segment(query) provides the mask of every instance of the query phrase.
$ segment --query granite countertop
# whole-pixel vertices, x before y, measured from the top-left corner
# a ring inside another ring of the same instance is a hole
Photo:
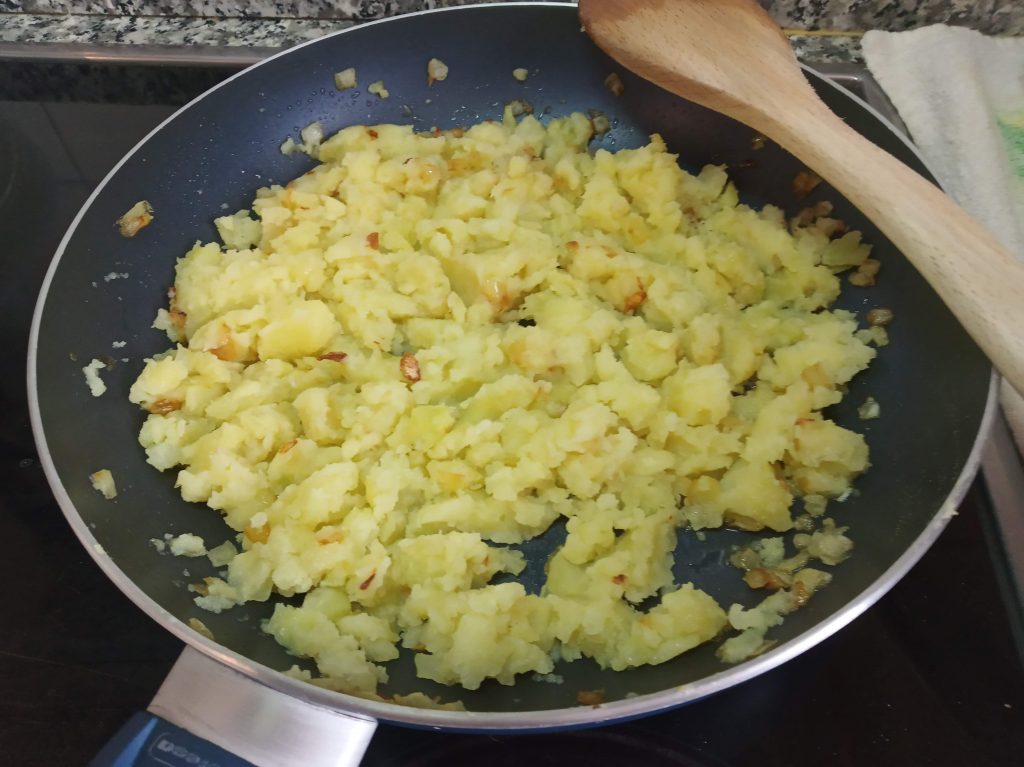
[[[0,58],[66,58],[74,55],[74,46],[151,46],[191,48],[201,55],[202,48],[279,50],[361,23],[355,18],[235,17],[222,18],[172,15],[138,16],[129,15],[25,13],[4,13],[0,27]],[[801,60],[856,63],[861,61],[859,31],[824,31],[792,29],[788,33]],[[59,45],[61,50],[58,54],[53,48]]]
[[[59,15],[18,13],[6,16],[0,30],[0,43],[42,44],[142,45],[283,48],[352,26],[357,21],[341,19],[277,18],[226,18],[175,16],[94,15],[76,14]]]
[[[119,48],[140,45],[170,47],[279,50],[367,20],[442,7],[488,2],[495,0],[0,0],[0,58],[41,58],[59,46],[69,61],[75,46],[108,46]],[[861,62],[859,39],[867,29],[902,30],[933,23],[962,24],[993,35],[1024,35],[1024,4],[1017,0],[760,0],[779,25],[789,30],[799,56],[806,61]]]
[[[223,78],[224,67],[243,67],[275,52],[386,15],[490,0],[389,0],[380,4],[369,0],[330,0],[330,16],[325,18],[321,0],[258,0],[250,5],[233,5],[240,0],[218,0],[217,7],[198,0],[66,0],[76,6],[73,12],[64,12],[63,0],[0,0],[0,89],[7,99],[61,101],[90,100],[141,104],[170,103],[182,105]],[[794,9],[806,5],[800,0],[777,0],[776,20],[785,24],[803,20],[804,27],[787,29],[799,58],[806,63],[862,64],[859,30],[808,29],[818,22],[801,17]],[[284,12],[308,14],[304,17],[288,16]],[[149,15],[124,11],[148,11]]]

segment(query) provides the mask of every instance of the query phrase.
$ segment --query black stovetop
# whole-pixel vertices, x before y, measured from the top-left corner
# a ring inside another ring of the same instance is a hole
[[[977,483],[936,545],[892,592],[842,632],[782,667],[714,697],[662,715],[597,730],[538,736],[456,736],[381,726],[363,763],[368,766],[399,765],[684,765],[987,765],[1024,763],[1024,674],[997,583],[998,542],[986,532],[991,512],[984,487]],[[31,311],[43,274],[62,234],[93,186],[128,147],[174,108],[113,103],[0,101],[0,387],[0,408],[6,426],[0,434],[0,583],[5,597],[0,619],[0,764],[83,765],[132,713],[145,708],[180,649],[180,643],[139,611],[100,572],[72,534],[49,491],[35,453],[27,416],[24,368]]]

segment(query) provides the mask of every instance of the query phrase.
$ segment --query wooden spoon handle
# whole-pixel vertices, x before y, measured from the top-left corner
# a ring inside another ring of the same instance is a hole
[[[815,99],[801,115],[783,112],[784,117],[758,127],[827,180],[870,219],[916,267],[937,292],[998,369],[1017,390],[1024,392],[1024,266],[996,242],[993,236],[931,183],[854,131]]]

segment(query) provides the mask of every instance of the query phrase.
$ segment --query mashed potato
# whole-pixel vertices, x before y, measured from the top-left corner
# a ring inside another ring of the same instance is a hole
[[[854,315],[826,309],[839,294],[838,270],[864,262],[868,252],[855,233],[831,240],[826,226],[788,229],[779,209],[741,206],[721,166],[687,175],[656,134],[643,149],[587,153],[592,123],[580,113],[543,124],[507,113],[503,121],[420,135],[406,125],[350,126],[322,143],[317,167],[284,187],[261,189],[249,211],[217,220],[223,243],[198,244],[179,262],[170,305],[156,321],[178,345],[148,361],[130,396],[150,413],[139,436],[153,466],[176,474],[183,498],[215,508],[238,535],[241,551],[228,559],[226,577],[200,583],[198,604],[215,611],[278,594],[303,600],[278,606],[263,628],[341,689],[370,695],[388,678],[384,664],[408,647],[421,677],[473,689],[489,678],[509,685],[518,674],[549,674],[556,659],[588,657],[613,670],[666,661],[720,634],[729,618],[711,596],[672,575],[677,529],[730,525],[748,530],[788,531],[794,496],[840,497],[869,462],[865,440],[820,415],[875,354],[858,336]],[[550,559],[542,593],[529,593],[513,577],[525,567],[516,546],[560,521],[566,523],[566,542]]]

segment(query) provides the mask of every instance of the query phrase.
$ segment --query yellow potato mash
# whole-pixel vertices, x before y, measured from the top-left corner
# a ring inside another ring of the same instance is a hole
[[[349,126],[319,145],[319,165],[287,185],[261,189],[249,210],[216,220],[223,243],[197,244],[179,263],[169,306],[156,320],[177,346],[147,362],[129,397],[150,412],[139,437],[153,467],[175,470],[182,497],[221,511],[242,549],[227,563],[227,575],[198,585],[198,604],[214,612],[278,595],[303,595],[300,606],[279,604],[264,628],[292,653],[313,660],[327,684],[368,695],[387,679],[386,663],[408,647],[421,677],[473,689],[489,678],[509,685],[519,673],[551,673],[555,661],[586,656],[611,669],[661,663],[715,637],[727,626],[727,614],[710,595],[673,577],[673,555],[680,527],[790,530],[794,495],[811,495],[818,506],[849,491],[851,479],[869,465],[865,440],[820,415],[875,354],[858,336],[853,314],[827,310],[839,293],[838,270],[864,262],[868,250],[854,233],[831,239],[828,226],[788,227],[779,209],[742,206],[722,167],[686,174],[657,134],[641,149],[587,152],[592,123],[581,113],[543,123],[506,112],[504,120],[424,134],[400,125]],[[548,562],[544,590],[534,595],[500,573],[519,574],[525,561],[514,545],[543,533],[561,519],[568,537]]]

